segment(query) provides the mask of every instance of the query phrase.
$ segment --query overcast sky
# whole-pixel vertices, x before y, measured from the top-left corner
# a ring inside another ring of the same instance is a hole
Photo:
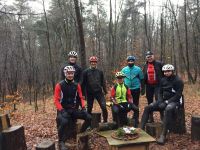
[[[156,13],[161,11],[160,10],[159,6],[160,6],[168,0],[150,0],[151,6],[151,12],[155,11],[154,12]],[[42,0],[35,0],[35,2],[30,2],[29,4],[32,9],[37,13],[43,12],[42,11]],[[3,4],[11,5],[14,1],[15,0],[0,0],[2,3],[3,1]],[[170,0],[175,4],[183,5],[184,0]],[[109,0],[100,0],[103,1],[105,4],[105,8],[108,9],[109,9]],[[45,5],[48,10],[50,3],[51,0],[45,0]],[[88,0],[87,0],[83,0],[81,1],[88,2]],[[117,2],[119,2],[122,0],[117,0]],[[113,2],[114,4],[114,0],[113,0]],[[144,0],[140,0],[142,1]],[[147,1],[148,3],[148,0]]]

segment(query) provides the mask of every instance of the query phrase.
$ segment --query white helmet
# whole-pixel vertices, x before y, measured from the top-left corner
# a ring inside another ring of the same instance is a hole
[[[167,64],[162,67],[162,71],[174,71],[174,66],[170,64]]]
[[[69,58],[71,56],[77,57],[78,56],[77,52],[73,51],[70,51],[68,54]]]
[[[64,73],[66,74],[68,72],[75,72],[75,68],[72,66],[66,66],[64,69]]]
[[[117,72],[115,75],[116,78],[122,77],[122,78],[126,77],[124,73],[122,72]]]

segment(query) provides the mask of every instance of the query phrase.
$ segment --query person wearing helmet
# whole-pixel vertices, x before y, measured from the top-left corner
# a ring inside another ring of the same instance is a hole
[[[117,83],[112,87],[111,92],[111,101],[113,102],[112,109],[113,117],[113,121],[117,122],[119,121],[115,118],[119,118],[120,126],[127,125],[127,113],[132,110],[133,111],[137,113],[138,113],[139,109],[133,103],[130,89],[125,85],[123,80],[125,77],[125,75],[121,72],[117,72],[115,76],[117,80]],[[134,127],[138,127],[137,121],[134,125]],[[120,117],[117,117],[118,116]]]
[[[91,120],[91,115],[90,115],[86,112],[80,84],[75,82],[74,81],[75,68],[72,66],[65,66],[64,69],[65,79],[60,82],[56,84],[54,96],[54,102],[57,109],[57,116],[56,120],[57,120],[58,133],[59,141],[59,145],[61,150],[67,150],[64,143],[66,139],[66,137],[65,128],[70,124],[72,120],[81,119],[85,120],[85,121],[82,126],[81,131],[82,132],[84,132],[90,124]],[[76,107],[77,101],[77,99],[80,99],[81,103],[82,110],[80,110]]]
[[[97,63],[98,59],[96,56],[92,56],[89,58],[90,66],[90,67],[84,70],[83,73],[83,81],[82,83],[83,95],[87,97],[87,110],[90,115],[92,113],[93,103],[95,98],[98,102],[103,113],[103,121],[106,122],[107,122],[108,114],[106,106],[106,101],[104,95],[105,94],[106,96],[107,92],[106,85],[103,72],[97,68]]]
[[[148,104],[148,105],[152,103],[153,102],[153,98],[155,95],[155,100],[159,99],[158,98],[159,85],[160,81],[163,76],[162,68],[163,64],[159,61],[155,60],[153,52],[151,52],[150,50],[146,52],[146,62],[143,68],[144,80],[145,85],[146,89],[146,96]],[[153,113],[151,113],[149,117],[149,121],[147,122],[154,122],[153,115]],[[144,91],[140,93],[143,95],[145,94],[145,90],[142,90]],[[161,119],[163,116],[163,114],[161,114]]]
[[[75,68],[74,81],[78,83],[82,82],[81,81],[82,73],[82,68],[76,63],[78,55],[77,52],[73,51],[70,51],[68,54],[68,62],[63,65],[62,64],[61,71],[61,80],[64,80],[65,79],[65,75],[63,71],[65,66],[68,66],[69,65],[74,67]]]
[[[144,78],[143,73],[140,67],[134,64],[136,59],[134,56],[128,56],[127,59],[127,63],[128,65],[121,70],[125,75],[124,82],[128,87],[131,91],[131,94],[133,99],[133,103],[138,107],[139,105],[139,101],[140,91],[143,91],[144,83]],[[137,125],[139,122],[139,111],[135,113],[134,114],[133,119],[134,117],[134,121]]]
[[[182,105],[182,94],[184,85],[182,80],[176,75],[174,73],[174,66],[170,64],[167,64],[162,67],[162,71],[164,72],[164,76],[161,80],[160,83],[160,87],[158,95],[158,100],[145,107],[143,115],[142,114],[141,127],[143,129],[145,129],[145,125],[148,120],[149,114],[154,111],[164,111],[165,113],[163,120],[163,129],[160,137],[157,141],[158,144],[164,144],[165,142],[167,131],[171,128],[171,124],[173,121],[173,116],[175,112],[176,107]]]

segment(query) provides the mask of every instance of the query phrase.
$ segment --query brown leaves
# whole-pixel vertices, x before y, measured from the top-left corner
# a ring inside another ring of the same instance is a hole
[[[43,104],[40,100],[38,104],[39,108],[39,111],[35,113],[34,110],[34,106],[30,106],[28,103],[22,104],[22,103],[18,106],[18,110],[16,111],[14,115],[11,119],[11,124],[13,125],[22,124],[25,128],[25,133],[27,145],[29,149],[33,149],[34,145],[46,138],[48,138],[55,141],[58,140],[57,135],[56,122],[55,117],[56,119],[56,110],[51,97],[46,101],[45,112],[43,109]],[[184,93],[185,99],[185,110],[186,120],[187,134],[182,135],[174,134],[170,134],[168,140],[164,146],[161,146],[155,143],[150,144],[150,150],[174,150],[172,149],[181,150],[199,150],[200,146],[200,141],[195,142],[191,141],[191,137],[190,133],[191,127],[191,115],[196,114],[200,115],[200,100],[199,87],[196,85],[185,85]],[[98,150],[102,149],[106,150],[109,149],[106,139],[96,134],[92,134],[89,141],[90,146],[92,150]],[[140,97],[140,119],[143,112],[145,106],[147,106],[147,101],[145,97]],[[93,112],[102,112],[96,100],[94,104]],[[160,121],[160,116],[157,111],[154,115],[155,121]],[[110,107],[107,107],[109,114],[108,120],[110,121],[112,120],[111,109]],[[132,112],[127,115],[132,118]],[[69,142],[72,143],[76,141],[74,140]],[[109,93],[106,98],[109,99]]]

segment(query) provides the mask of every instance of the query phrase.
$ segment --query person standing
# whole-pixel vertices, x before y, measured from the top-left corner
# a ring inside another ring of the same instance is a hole
[[[127,59],[127,63],[128,65],[121,70],[125,75],[124,81],[125,83],[131,91],[131,94],[133,99],[133,103],[138,107],[139,107],[139,104],[140,90],[142,94],[144,90],[144,78],[143,73],[140,67],[135,65],[135,59],[137,59],[133,56],[128,56]],[[136,114],[135,112],[133,117],[134,119],[134,121],[137,125],[139,122],[139,110]]]
[[[57,118],[56,118],[58,134],[60,150],[67,150],[66,146],[65,145],[66,136],[65,129],[71,122],[72,121],[78,119],[83,119],[84,121],[83,126],[82,124],[81,132],[83,132],[88,128],[91,123],[91,115],[88,114],[85,108],[84,100],[83,100],[81,87],[79,83],[74,82],[74,78],[75,70],[73,66],[66,66],[64,69],[65,79],[60,82],[56,84],[54,96],[54,102],[57,109]],[[77,101],[78,98],[81,102],[81,106],[82,110],[80,110],[76,107]],[[69,128],[67,132],[71,132],[69,130]]]
[[[94,101],[95,98],[99,104],[103,114],[103,122],[107,122],[108,114],[106,106],[106,101],[104,95],[104,94],[106,95],[107,94],[106,83],[104,77],[103,71],[102,71],[97,68],[97,63],[98,59],[96,56],[92,56],[89,58],[90,66],[90,67],[84,70],[83,73],[83,81],[82,83],[83,95],[86,96],[87,102],[87,110],[90,115],[92,112],[93,105]]]
[[[148,120],[149,114],[153,112],[154,111],[158,111],[162,112],[165,111],[165,114],[163,120],[163,127],[162,132],[158,140],[157,141],[158,144],[164,144],[165,142],[167,132],[170,127],[172,127],[171,123],[173,122],[173,115],[174,117],[176,107],[177,107],[181,106],[183,102],[182,99],[182,94],[184,86],[184,84],[182,80],[176,75],[174,73],[174,66],[170,64],[167,64],[162,67],[162,71],[164,72],[164,76],[161,80],[160,83],[160,87],[158,95],[158,100],[145,107],[142,117],[141,122],[141,129],[145,130],[145,126]]]
[[[81,81],[82,73],[82,68],[77,64],[77,60],[78,56],[77,52],[73,51],[70,51],[68,54],[68,62],[62,65],[61,70],[61,80],[64,80],[65,79],[64,68],[64,67],[69,65],[74,67],[75,68],[74,81],[78,83],[82,82]]]
[[[163,64],[159,61],[155,60],[154,55],[151,51],[147,51],[146,54],[146,63],[143,68],[144,77],[144,81],[146,89],[146,96],[148,104],[148,105],[152,103],[153,101],[154,96],[155,96],[155,100],[159,99],[158,98],[159,85],[160,81],[163,76],[162,68]],[[153,112],[149,117],[149,122],[153,122],[154,121],[153,116]],[[161,118],[163,118],[163,116],[161,113]],[[144,94],[143,92],[142,94]]]

